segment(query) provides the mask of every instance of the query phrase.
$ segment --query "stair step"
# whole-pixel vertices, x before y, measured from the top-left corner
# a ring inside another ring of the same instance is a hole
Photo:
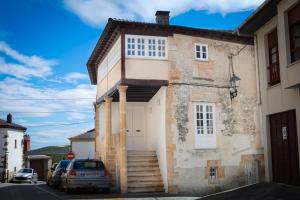
[[[132,187],[128,187],[128,191],[129,193],[134,192],[145,192],[143,193],[152,192],[162,192],[166,191],[164,189],[164,187],[144,187],[140,188]]]
[[[157,158],[155,156],[154,158],[136,157],[134,158],[128,157],[127,161],[132,162],[144,162],[142,161],[149,162],[158,162]]]
[[[143,157],[146,158],[154,158],[158,157],[154,154],[129,154],[127,155],[129,159],[130,158]]]
[[[128,172],[128,177],[142,177],[146,176],[144,177],[151,176],[160,176],[160,172],[158,171],[154,171],[156,172]]]
[[[138,172],[151,173],[160,173],[160,172],[159,168],[154,168],[150,169],[152,168],[141,169],[143,168],[139,169],[134,169],[130,168],[126,171],[131,172],[136,172],[140,173]]]
[[[156,157],[156,152],[154,151],[133,151],[131,150],[127,152],[127,155],[155,155]]]
[[[159,167],[158,162],[146,162],[142,161],[144,162],[128,162],[128,167],[145,167],[143,166],[148,167]]]
[[[161,181],[162,179],[160,175],[154,175],[150,176],[132,176],[128,177],[128,182],[137,181],[143,182],[156,181]]]
[[[144,187],[163,187],[163,183],[161,182],[139,182],[135,181],[137,182],[132,182],[128,183],[128,187],[134,188],[133,187],[137,188]]]
[[[153,170],[157,171],[156,170],[160,171],[159,167],[157,167],[149,166],[151,167],[147,166],[141,166],[143,167],[137,166],[130,166],[132,167],[128,167],[128,171],[155,171]]]

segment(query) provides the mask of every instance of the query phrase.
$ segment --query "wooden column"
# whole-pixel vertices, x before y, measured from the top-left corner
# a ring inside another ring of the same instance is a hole
[[[112,147],[112,120],[111,109],[112,99],[111,97],[107,97],[106,99],[105,97],[105,111],[106,127],[106,152],[109,153]]]
[[[119,139],[120,165],[120,183],[121,193],[127,193],[127,153],[126,134],[126,91],[128,87],[129,86],[125,86],[122,85],[118,86],[119,98],[119,120],[120,134]]]

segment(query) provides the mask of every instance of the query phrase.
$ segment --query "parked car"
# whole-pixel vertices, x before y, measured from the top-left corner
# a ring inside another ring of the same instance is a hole
[[[21,182],[34,183],[36,184],[38,180],[38,175],[34,169],[30,168],[23,168],[19,170],[13,177],[12,182],[16,182],[21,183]]]
[[[61,177],[62,178],[61,183],[61,189],[66,191],[68,193],[72,193],[76,189],[93,189],[97,190],[101,189],[107,193],[110,189],[110,176],[104,165],[103,161],[92,159],[75,159],[70,162],[65,172]]]
[[[52,176],[55,169],[58,164],[59,163],[53,163],[50,169],[49,171],[48,169],[47,178],[47,182],[46,182],[49,187],[50,185],[50,184],[52,181]]]
[[[57,165],[52,174],[51,178],[49,180],[49,185],[54,188],[58,188],[60,186],[61,180],[61,176],[66,169],[68,165],[70,162],[70,160],[61,160]]]

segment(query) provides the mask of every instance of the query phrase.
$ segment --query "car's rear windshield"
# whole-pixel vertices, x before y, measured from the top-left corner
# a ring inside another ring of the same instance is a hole
[[[71,161],[66,160],[65,161],[61,161],[59,164],[59,168],[66,169],[68,165],[70,162]]]
[[[21,169],[17,172],[22,173],[32,173],[32,169]]]
[[[104,170],[104,164],[102,162],[96,161],[75,161],[73,167],[73,169],[80,169],[87,170],[85,169],[96,170]]]

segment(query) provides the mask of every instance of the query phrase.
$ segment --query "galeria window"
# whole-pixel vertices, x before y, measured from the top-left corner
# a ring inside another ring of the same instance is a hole
[[[167,45],[167,41],[165,37],[144,36],[134,35],[127,35],[125,36],[126,46],[126,57],[142,58],[161,59],[166,59],[167,57],[167,51],[166,47]]]
[[[208,61],[208,45],[204,44],[196,43],[195,46],[195,59],[197,60]]]

